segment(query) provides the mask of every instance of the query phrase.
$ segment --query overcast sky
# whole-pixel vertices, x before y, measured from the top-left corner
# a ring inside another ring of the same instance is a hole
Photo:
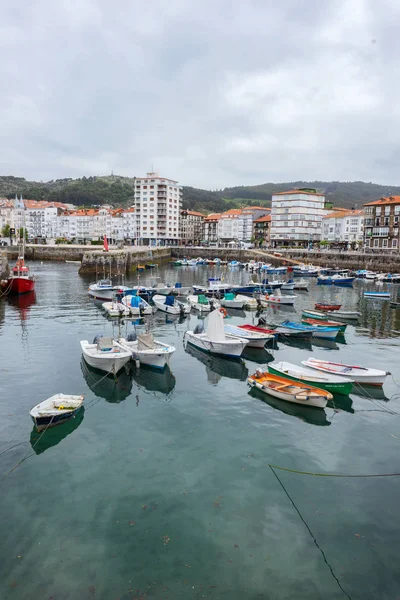
[[[0,174],[46,180],[55,178],[110,174],[143,176],[154,165],[155,170],[184,184],[213,189],[232,185],[295,180],[361,180],[400,185],[400,73],[399,0],[200,0],[141,0],[34,0],[28,2],[2,1],[0,31]]]

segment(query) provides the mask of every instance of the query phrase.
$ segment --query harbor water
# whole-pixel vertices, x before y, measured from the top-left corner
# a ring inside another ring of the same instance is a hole
[[[195,327],[200,318],[194,313],[187,318],[169,317],[159,311],[145,321],[156,337],[177,347],[169,369],[159,373],[132,365],[113,380],[89,368],[82,360],[79,340],[92,340],[97,333],[116,334],[118,329],[87,294],[88,280],[78,275],[76,264],[32,263],[31,270],[37,275],[36,294],[0,300],[0,506],[2,541],[0,548],[0,599],[9,600],[221,599],[232,600],[255,599],[395,599],[400,597],[399,543],[400,476],[384,476],[400,473],[400,311],[390,308],[388,301],[364,300],[362,291],[377,289],[374,283],[356,281],[352,289],[318,285],[310,278],[310,292],[296,291],[295,308],[280,306],[264,310],[267,321],[300,320],[302,308],[313,308],[316,302],[339,302],[344,308],[362,312],[358,325],[349,325],[344,336],[337,341],[290,342],[268,350],[246,349],[241,362],[218,358],[184,346],[184,332]],[[335,397],[324,410],[290,404],[248,389],[246,377],[275,358],[299,364],[310,356],[390,371],[383,388],[358,388],[348,397]],[[43,436],[35,432],[28,412],[34,405],[55,393],[85,394],[85,410],[72,422],[46,431]],[[203,283],[216,274],[233,283],[246,283],[251,275],[238,269],[164,267],[157,274],[164,282]],[[255,313],[229,310],[229,324],[256,323]],[[123,334],[135,327],[131,320],[121,326]],[[152,273],[142,275],[139,283],[149,283]],[[397,286],[382,285],[380,289],[397,292]],[[371,475],[375,477],[342,477],[346,475]]]

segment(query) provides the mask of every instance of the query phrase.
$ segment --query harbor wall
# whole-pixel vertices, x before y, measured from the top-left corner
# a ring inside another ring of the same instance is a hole
[[[132,247],[124,249],[118,250],[88,252],[83,255],[82,262],[79,272],[81,274],[97,274],[100,276],[104,276],[126,274],[137,270],[137,266],[152,263],[160,265],[169,261],[171,257],[171,252],[170,248],[156,248],[152,249],[140,247]]]
[[[9,273],[8,256],[6,252],[2,252],[1,254],[0,252],[0,279],[4,279],[4,278],[8,277]]]
[[[305,263],[325,267],[356,270],[363,269],[384,272],[400,273],[400,255],[395,253],[349,252],[306,250],[287,250],[279,249],[275,251],[282,256],[276,257],[271,250],[248,250],[217,248],[203,248],[175,247],[171,249],[173,258],[195,258],[200,256],[207,259],[220,258],[221,260],[247,262],[251,260],[261,260],[276,265]]]

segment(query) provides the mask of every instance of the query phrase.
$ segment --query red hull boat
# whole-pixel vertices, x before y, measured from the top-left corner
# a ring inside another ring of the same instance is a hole
[[[2,290],[4,294],[19,294],[31,292],[34,290],[35,284],[35,279],[29,273],[29,268],[25,266],[23,257],[19,257],[15,265],[12,270],[12,274],[2,285]]]
[[[316,303],[315,305],[315,309],[318,310],[327,311],[331,311],[340,310],[341,306],[340,304],[317,303]]]

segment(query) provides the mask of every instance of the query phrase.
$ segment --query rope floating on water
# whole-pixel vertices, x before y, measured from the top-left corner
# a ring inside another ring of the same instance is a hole
[[[272,469],[276,469],[287,472],[309,476],[325,477],[338,478],[367,478],[390,477],[396,477],[400,476],[400,473],[369,474],[345,474],[325,473],[311,472],[294,469],[287,468],[280,466],[267,463],[267,466]]]

